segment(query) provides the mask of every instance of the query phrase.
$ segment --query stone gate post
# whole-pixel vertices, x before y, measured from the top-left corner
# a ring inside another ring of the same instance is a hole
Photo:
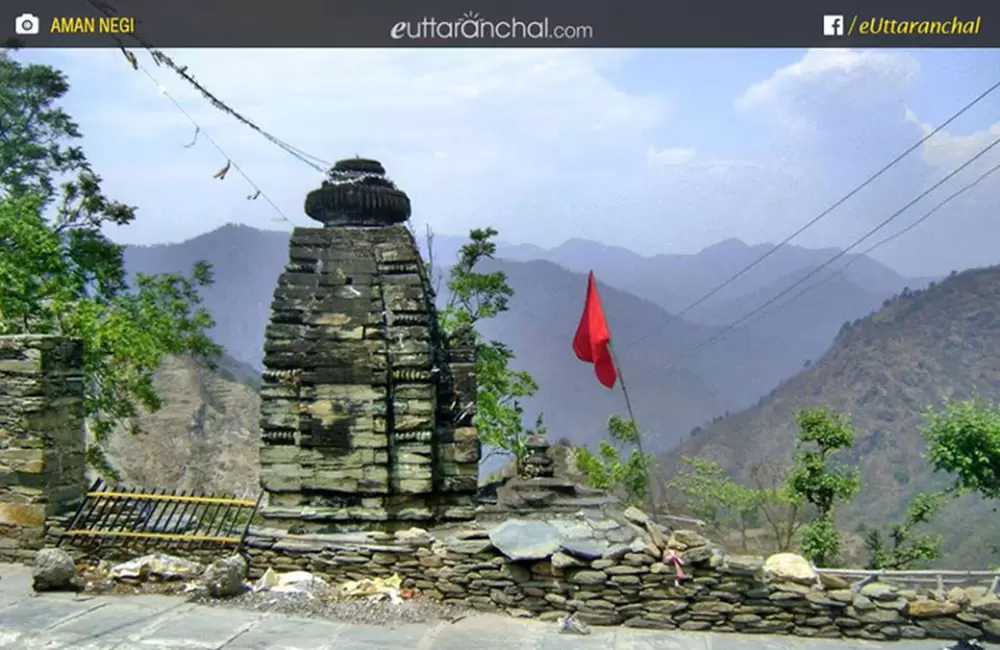
[[[71,510],[79,504],[85,492],[85,440],[83,402],[83,347],[82,342],[57,336],[34,335],[0,336],[0,560],[21,561],[32,558],[36,550],[44,547],[45,519]]]

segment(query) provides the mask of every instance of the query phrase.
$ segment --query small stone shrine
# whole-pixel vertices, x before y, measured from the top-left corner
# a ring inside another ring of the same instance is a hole
[[[527,453],[519,473],[522,478],[550,478],[554,476],[554,461],[549,457],[548,452],[550,446],[543,435],[533,435],[524,442]]]
[[[475,399],[474,349],[471,341],[447,341],[438,326],[432,287],[414,238],[405,224],[411,214],[410,199],[387,178],[383,166],[375,160],[351,159],[337,162],[320,188],[308,194],[304,211],[323,228],[296,228],[291,235],[289,261],[278,281],[265,338],[261,395],[262,485],[268,500],[260,513],[270,524],[305,533],[398,528],[473,518],[481,447],[473,422]]]

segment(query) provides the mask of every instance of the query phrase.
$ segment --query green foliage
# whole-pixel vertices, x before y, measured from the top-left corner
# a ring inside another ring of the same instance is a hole
[[[524,443],[531,435],[545,432],[540,415],[535,430],[527,430],[522,423],[523,411],[520,400],[534,395],[539,387],[529,372],[510,369],[515,356],[511,349],[499,341],[486,341],[476,329],[477,323],[506,311],[513,292],[503,271],[484,273],[477,270],[480,263],[493,258],[497,250],[493,238],[499,233],[493,228],[471,230],[469,242],[462,246],[457,263],[452,267],[447,285],[450,295],[446,306],[439,311],[440,324],[445,333],[452,337],[473,336],[477,355],[476,372],[478,388],[475,419],[482,442],[496,450],[512,455],[520,466],[526,452]]]
[[[788,484],[791,491],[816,509],[817,515],[802,528],[801,550],[815,565],[823,567],[835,561],[839,551],[839,535],[834,522],[834,508],[838,501],[848,501],[860,490],[860,482],[858,469],[848,470],[833,466],[831,456],[838,451],[853,446],[856,436],[853,430],[843,417],[824,409],[804,409],[796,415],[800,431],[795,464],[789,475]]]
[[[126,225],[134,219],[134,208],[108,199],[81,148],[70,144],[81,136],[77,125],[56,104],[69,89],[64,74],[46,65],[20,65],[6,52],[0,52],[0,334],[60,334],[84,341],[85,413],[96,442],[87,450],[91,464],[116,478],[99,445],[118,424],[127,424],[134,432],[140,410],[156,410],[161,404],[151,378],[165,355],[188,354],[211,360],[221,351],[204,332],[215,323],[201,305],[197,289],[212,282],[209,266],[201,263],[187,277],[173,274],[137,277],[133,289],[127,285],[121,247],[110,241],[100,230],[105,224]]]
[[[840,546],[840,536],[831,513],[818,515],[804,525],[801,532],[800,551],[818,567],[829,567],[836,560]]]
[[[940,536],[913,531],[917,527],[930,521],[944,505],[945,495],[938,493],[923,493],[916,496],[908,509],[906,517],[903,522],[892,525],[887,539],[879,529],[870,530],[865,540],[865,545],[870,554],[868,569],[904,570],[913,568],[918,564],[933,561],[939,557],[943,541]]]
[[[788,552],[801,525],[801,498],[788,488],[784,472],[775,466],[761,463],[750,468],[751,485],[742,484],[727,476],[719,464],[702,458],[686,457],[681,459],[690,469],[679,472],[668,482],[667,487],[678,491],[684,498],[684,503],[696,517],[705,521],[719,534],[723,535],[732,530],[739,530],[742,550],[748,552],[748,533],[751,528],[767,526],[775,552]]]
[[[747,551],[747,530],[758,521],[761,493],[730,478],[717,463],[703,458],[685,457],[681,459],[690,469],[679,472],[667,483],[667,487],[678,491],[685,497],[685,503],[698,518],[704,520],[719,534],[735,528],[740,531],[742,550]]]
[[[596,455],[584,446],[576,450],[577,467],[586,474],[589,486],[597,488],[622,492],[628,503],[635,505],[643,505],[650,496],[650,472],[654,459],[654,454],[638,451],[640,432],[634,421],[613,414],[608,421],[608,432],[611,440],[600,440]],[[627,449],[628,455],[623,459],[623,454]]]
[[[981,397],[977,397],[967,400],[948,400],[941,409],[928,408],[925,415],[927,425],[921,430],[928,442],[928,458],[934,469],[952,474],[955,478],[954,490],[975,492],[988,499],[1000,499],[1000,407]]]

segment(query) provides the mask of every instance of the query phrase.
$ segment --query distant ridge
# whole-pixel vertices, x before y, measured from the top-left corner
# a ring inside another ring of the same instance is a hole
[[[888,517],[898,517],[916,492],[942,485],[945,477],[931,475],[922,454],[926,446],[919,432],[925,407],[949,397],[964,398],[978,392],[994,399],[1000,398],[1000,266],[957,273],[927,290],[908,292],[888,302],[872,315],[843,325],[831,349],[804,371],[781,384],[756,406],[706,426],[662,459],[666,475],[676,470],[680,456],[709,456],[738,476],[761,459],[790,459],[796,434],[795,413],[806,406],[827,406],[850,416],[860,436],[850,460],[861,464],[865,490],[843,517],[843,525],[852,531],[860,526],[884,525]],[[1000,562],[990,551],[990,544],[1000,544],[1000,528],[979,526],[984,517],[990,517],[988,504],[969,498],[949,510],[936,526],[948,538],[947,566],[978,569]]]

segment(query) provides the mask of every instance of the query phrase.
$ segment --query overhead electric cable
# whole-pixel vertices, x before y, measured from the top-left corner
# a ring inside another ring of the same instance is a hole
[[[893,221],[904,212],[994,148],[1000,144],[1000,138],[998,138],[920,194],[873,228],[849,246],[836,254],[826,262],[817,267],[793,284],[765,302],[761,305],[725,327],[714,335],[675,357],[670,362],[657,366],[662,368],[675,366],[677,362],[695,355],[706,347],[723,337],[731,331],[801,285],[858,246],[864,241]]]
[[[757,315],[752,321],[755,321],[771,313],[782,310],[804,294],[841,275],[856,262],[863,259],[873,251],[909,232],[924,222],[947,204],[973,188],[990,176],[1000,170],[1000,164],[993,167],[970,183],[964,186],[937,204],[917,220],[899,231],[880,240],[854,257],[835,272],[804,288],[783,304],[775,306]]]
[[[1000,80],[965,105],[950,117],[888,163],[836,202],[776,245],[758,257],[720,284],[675,314],[669,314],[663,323],[639,338],[621,347],[623,351],[638,345],[659,332],[672,322],[687,314],[765,260],[802,233],[813,226],[897,164],[922,145],[1000,87]]]
[[[322,173],[326,172],[332,165],[324,159],[311,155],[266,131],[218,98],[193,77],[186,66],[180,66],[164,53],[134,33],[128,35],[146,50],[158,66],[166,66],[193,87],[217,109],[228,114],[297,159]],[[102,0],[81,0],[106,17],[118,16],[118,12],[113,6]],[[113,37],[128,57],[126,46],[118,36]]]

